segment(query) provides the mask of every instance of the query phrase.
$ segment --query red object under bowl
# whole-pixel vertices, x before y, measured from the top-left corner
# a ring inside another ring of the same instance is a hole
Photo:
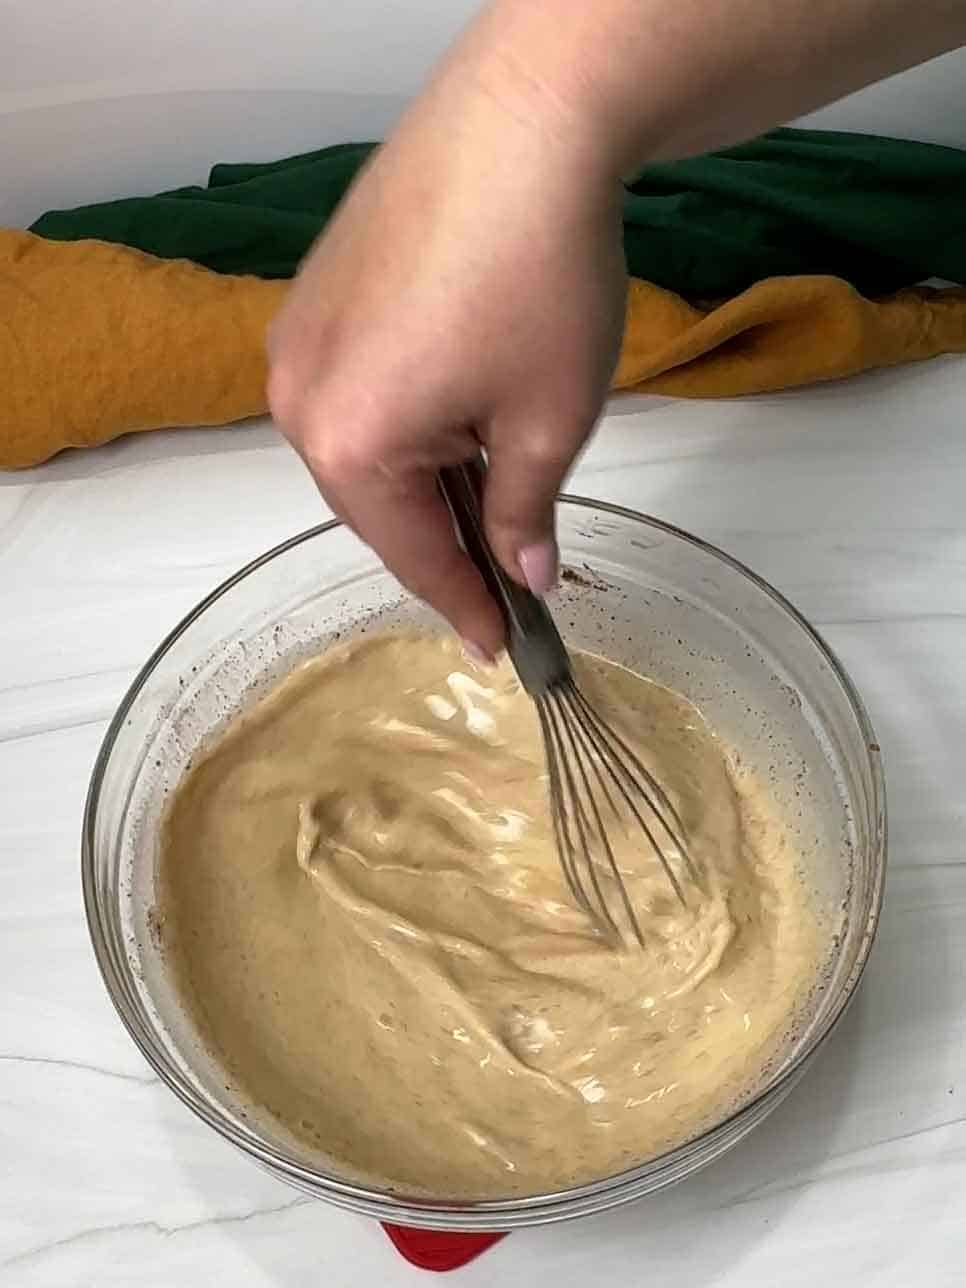
[[[435,1271],[445,1271],[463,1266],[505,1236],[503,1233],[454,1233],[404,1227],[382,1222],[385,1231],[402,1256],[417,1267]]]

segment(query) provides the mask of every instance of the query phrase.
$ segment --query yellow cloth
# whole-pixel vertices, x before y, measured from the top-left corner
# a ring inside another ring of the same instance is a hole
[[[632,280],[622,352],[612,385],[616,389],[685,397],[728,397],[805,385],[950,353],[966,353],[966,289],[909,288],[877,301],[868,300],[842,279],[826,276],[796,276],[765,279],[732,299],[708,308],[693,307],[672,293],[640,281]]]
[[[0,231],[0,388],[3,392],[0,469],[41,463],[67,446],[94,446],[126,433],[150,428],[224,424],[265,411],[263,335],[287,288],[286,282],[216,274],[185,261],[162,260],[118,245],[94,241],[52,242],[24,232]],[[614,389],[692,397],[723,397],[781,389],[952,352],[966,352],[966,290],[909,289],[874,303],[837,278],[806,276],[766,279],[730,301],[707,307],[692,306],[670,292],[638,280],[631,282],[623,347],[613,383]]]
[[[219,275],[185,261],[162,260],[122,246],[94,241],[56,243],[24,232],[0,231],[0,469],[41,463],[64,448],[99,445],[133,430],[223,424],[265,411],[264,331],[286,292],[287,282]]]

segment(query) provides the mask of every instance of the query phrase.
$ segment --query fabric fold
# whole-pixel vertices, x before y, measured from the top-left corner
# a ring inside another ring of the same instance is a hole
[[[266,411],[264,335],[288,288],[287,282],[215,273],[183,260],[166,260],[102,241],[55,242],[20,231],[0,231],[0,375],[5,401],[4,427],[0,434],[0,469],[39,464],[63,449],[104,443],[127,433],[156,428],[227,424]],[[622,349],[612,386],[619,390],[692,397],[724,397],[777,390],[948,353],[966,352],[966,289],[908,289],[873,302],[836,277],[804,276],[769,279],[724,302],[697,306],[649,282],[631,281]]]
[[[132,431],[164,427],[223,424],[265,412],[264,334],[287,289],[287,283],[216,274],[183,260],[162,260],[125,247],[98,242],[57,243],[17,231],[0,231],[0,386],[3,390],[4,414],[0,438],[0,468],[35,465],[67,447],[95,446]]]
[[[867,295],[881,294],[934,277],[966,284],[966,152],[933,144],[825,131],[782,129],[750,142],[705,156],[647,167],[624,191],[624,250],[631,275],[691,298],[735,295],[765,277],[810,274],[839,276]],[[61,240],[98,239],[121,243],[167,258],[183,257],[220,272],[289,278],[376,145],[347,144],[264,164],[215,165],[206,185],[45,214],[31,227],[38,235]]]

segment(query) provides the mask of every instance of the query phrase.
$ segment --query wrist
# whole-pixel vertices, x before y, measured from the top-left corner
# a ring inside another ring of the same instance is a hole
[[[539,129],[546,146],[560,151],[579,174],[610,189],[646,161],[650,153],[649,135],[658,136],[657,116],[667,107],[666,86],[663,106],[656,89],[649,90],[647,66],[654,41],[648,39],[647,5],[637,0],[492,0],[454,51],[454,65],[464,61],[480,85],[520,118],[529,120]]]
[[[630,135],[640,133],[638,122],[620,111],[615,90],[599,67],[600,59],[589,55],[583,35],[586,26],[591,25],[594,5],[578,0],[557,0],[566,13],[558,13],[558,3],[535,3],[531,0],[492,0],[445,60],[434,88],[445,98],[451,88],[461,97],[476,95],[480,117],[489,115],[503,139],[507,134],[520,140],[521,147],[539,149],[545,167],[557,170],[586,191],[601,192],[608,200],[627,170],[638,164],[637,145]]]

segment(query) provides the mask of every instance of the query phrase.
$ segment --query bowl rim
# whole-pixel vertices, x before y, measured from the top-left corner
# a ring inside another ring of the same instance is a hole
[[[654,1168],[682,1161],[739,1119],[781,1099],[804,1072],[806,1063],[841,1020],[865,971],[880,920],[887,863],[887,817],[884,773],[880,748],[864,702],[842,663],[824,638],[781,592],[737,559],[712,544],[665,521],[621,505],[566,492],[558,497],[559,504],[597,511],[643,524],[718,560],[753,583],[809,637],[843,691],[862,738],[871,782],[871,807],[874,829],[870,844],[873,874],[869,912],[861,929],[856,958],[829,1013],[790,1060],[739,1106],[690,1140],[661,1155],[604,1178],[561,1190],[513,1198],[489,1200],[438,1200],[354,1182],[309,1168],[275,1149],[250,1129],[245,1130],[206,1101],[170,1062],[159,1058],[115,981],[115,969],[101,917],[94,866],[96,820],[101,787],[118,736],[133,705],[162,658],[208,609],[249,575],[301,545],[347,525],[337,517],[301,531],[258,555],[211,590],[167,633],[135,675],[107,727],[92,768],[83,814],[81,844],[81,885],[88,930],[102,980],[120,1020],[154,1073],[191,1111],[226,1140],[281,1179],[302,1190],[379,1219],[440,1228],[503,1229],[594,1212],[615,1203],[674,1182],[676,1175],[644,1189],[640,1188]]]

